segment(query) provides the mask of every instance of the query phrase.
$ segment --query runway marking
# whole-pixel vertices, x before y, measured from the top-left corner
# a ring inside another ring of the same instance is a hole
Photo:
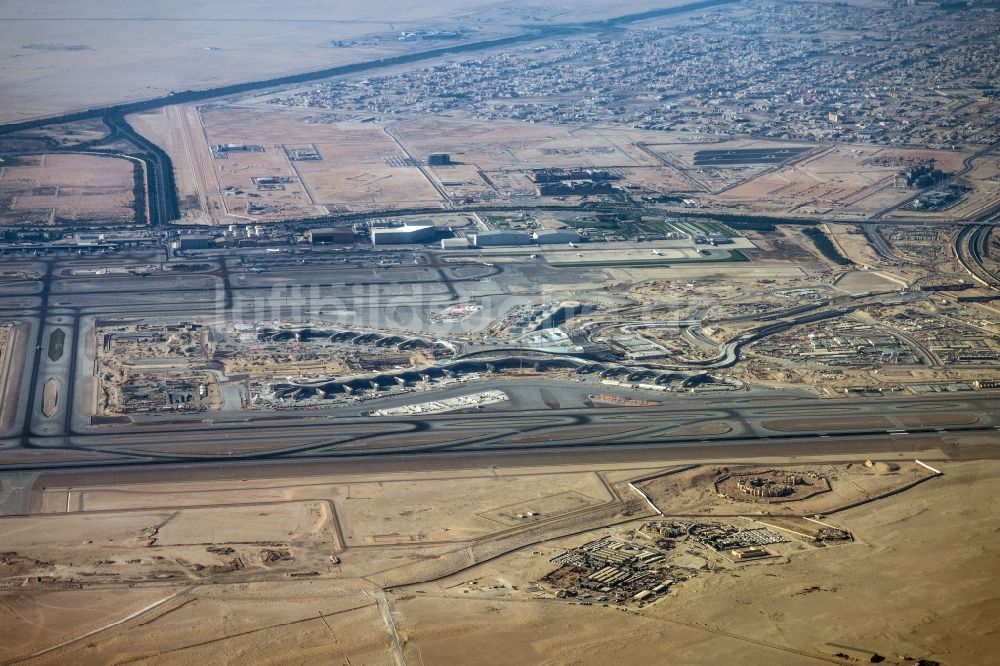
[[[923,467],[938,475],[942,475],[944,473],[939,470],[934,468],[919,460],[915,460],[914,462]]]

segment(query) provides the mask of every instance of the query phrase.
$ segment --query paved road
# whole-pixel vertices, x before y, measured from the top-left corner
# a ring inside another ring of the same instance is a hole
[[[966,227],[955,237],[955,247],[956,255],[960,263],[969,275],[982,286],[993,289],[1000,289],[1000,276],[988,267],[985,258],[988,252],[989,239],[994,229],[990,224],[976,227]]]
[[[390,633],[393,652],[397,666],[405,666],[405,660],[394,620],[392,616],[388,601],[383,590],[378,588],[375,593],[383,619]]]
[[[861,227],[866,237],[879,255],[888,260],[893,261],[901,261],[889,244],[879,231],[877,225],[873,224],[862,224]]]

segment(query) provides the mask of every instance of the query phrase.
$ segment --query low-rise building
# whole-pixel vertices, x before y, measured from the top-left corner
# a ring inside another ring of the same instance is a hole
[[[441,248],[445,250],[450,249],[465,249],[469,248],[469,239],[462,237],[464,238],[449,238],[441,240]]]
[[[495,247],[528,245],[533,241],[532,236],[524,232],[501,230],[483,232],[473,235],[473,244],[478,247]]]
[[[563,244],[573,242],[579,242],[581,238],[579,233],[572,229],[543,229],[535,232],[533,235],[535,241],[540,244]]]
[[[354,242],[355,236],[354,230],[350,227],[327,227],[325,228],[316,228],[308,230],[306,234],[307,239],[313,244],[350,244]]]
[[[436,232],[434,225],[420,224],[405,224],[396,226],[373,226],[371,230],[371,238],[374,245],[410,244],[432,239]]]
[[[176,243],[176,247],[181,250],[210,249],[217,246],[217,242],[214,236],[206,234],[186,234],[179,237]]]

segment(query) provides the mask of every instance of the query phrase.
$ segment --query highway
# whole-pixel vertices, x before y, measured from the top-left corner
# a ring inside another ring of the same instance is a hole
[[[447,190],[430,174],[421,157],[413,153],[406,145],[396,127],[400,123],[392,123],[387,125],[383,128],[385,133],[391,138],[410,163],[414,165],[432,188],[434,188],[438,195],[445,204],[446,208],[452,208],[452,202]]]
[[[901,260],[895,253],[889,244],[879,231],[877,224],[862,224],[860,226],[867,239],[879,256],[890,261],[900,262]]]
[[[144,165],[146,197],[149,206],[148,215],[149,222],[154,228],[176,220],[180,217],[179,205],[172,161],[167,153],[163,149],[134,130],[121,113],[110,113],[101,118],[111,133],[111,137],[120,137],[136,147],[136,151],[128,155],[141,161]]]
[[[956,237],[954,246],[957,259],[966,272],[980,285],[989,289],[1000,290],[1000,275],[988,267],[985,259],[988,255],[990,239],[994,228],[992,225],[980,225],[963,228]]]

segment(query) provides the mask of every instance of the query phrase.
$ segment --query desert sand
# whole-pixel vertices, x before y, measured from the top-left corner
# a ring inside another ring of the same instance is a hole
[[[18,659],[43,651],[28,663],[185,663],[241,660],[256,663],[394,663],[390,619],[407,663],[463,664],[657,662],[667,653],[679,663],[823,663],[817,644],[836,642],[873,649],[898,664],[902,654],[935,659],[948,664],[988,663],[993,637],[986,631],[997,594],[997,480],[1000,462],[933,462],[944,473],[896,495],[824,516],[824,521],[853,534],[853,541],[821,547],[793,535],[768,560],[744,564],[715,562],[650,605],[619,607],[560,600],[542,578],[556,567],[548,559],[589,540],[634,529],[654,515],[625,482],[672,469],[609,464],[597,472],[570,466],[370,475],[176,482],[47,487],[36,504],[45,514],[0,519],[4,552],[0,566],[0,659]],[[658,493],[657,502],[665,513],[689,514],[704,508],[685,494]],[[775,529],[799,529],[787,519],[760,517]],[[899,483],[912,479],[913,463],[899,462]],[[693,487],[705,481],[696,473],[679,472]],[[694,567],[710,560],[683,554]],[[844,478],[843,463],[828,472]],[[822,466],[818,461],[800,460],[795,465]]]

